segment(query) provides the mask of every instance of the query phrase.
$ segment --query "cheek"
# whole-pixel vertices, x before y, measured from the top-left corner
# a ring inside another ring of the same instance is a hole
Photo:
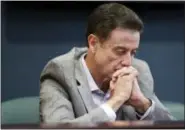
[[[99,71],[103,71],[102,72],[107,74],[114,73],[116,69],[120,64],[121,62],[120,63],[120,58],[117,57],[113,55],[109,50],[109,52],[103,51],[105,52],[99,52],[96,56],[96,61],[98,66],[100,67],[97,67],[102,69]]]
[[[109,69],[112,69],[110,70],[115,71],[116,68],[120,65],[121,61],[118,59],[114,57],[110,56],[108,57],[107,57],[109,64]]]

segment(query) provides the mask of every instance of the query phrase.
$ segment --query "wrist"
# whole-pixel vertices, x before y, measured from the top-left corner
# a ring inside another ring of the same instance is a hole
[[[146,98],[143,99],[145,100],[140,101],[142,102],[138,104],[140,105],[135,106],[135,110],[140,113],[145,113],[152,104],[152,101],[150,99]]]
[[[116,112],[122,105],[123,104],[127,101],[123,98],[115,97],[111,98],[107,101],[107,103],[106,104],[110,106],[110,107]]]

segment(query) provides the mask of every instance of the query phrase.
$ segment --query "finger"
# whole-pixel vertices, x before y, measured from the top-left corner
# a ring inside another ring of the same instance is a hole
[[[117,78],[115,76],[114,78],[113,76],[112,81],[115,82]]]
[[[140,89],[139,86],[137,79],[138,78],[135,78],[133,84],[134,82],[134,86],[136,89]]]
[[[137,84],[137,78],[134,79],[134,84]]]
[[[112,78],[117,78],[121,73],[123,75],[128,74],[132,72],[132,68],[128,67],[124,67],[121,69],[116,71],[112,76]]]
[[[109,89],[112,90],[114,89],[114,85],[113,81],[110,81],[110,85]]]
[[[129,74],[129,76],[132,80],[133,78],[133,82],[135,80],[138,75],[138,71],[135,69],[136,70],[132,71],[133,72]]]
[[[134,85],[134,78],[135,80],[138,74],[138,72],[139,71],[135,70],[133,72],[128,75],[122,75],[124,76],[119,75],[118,78],[119,79],[125,78],[133,82]]]
[[[133,67],[131,66],[129,67],[124,67],[121,69],[117,71],[113,74],[114,75],[112,76],[117,78],[119,76],[128,75],[134,71],[138,71]]]
[[[123,72],[128,69],[125,67],[123,67],[123,68],[116,71],[112,76],[112,78],[118,77],[118,75],[121,75],[119,74]]]

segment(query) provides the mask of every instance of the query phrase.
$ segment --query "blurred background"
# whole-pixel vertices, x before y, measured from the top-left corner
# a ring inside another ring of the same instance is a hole
[[[40,73],[47,62],[49,60],[54,57],[68,52],[72,47],[76,46],[78,47],[85,46],[85,33],[87,17],[92,10],[99,5],[106,2],[64,2],[60,1],[56,2],[35,2],[2,2],[1,5],[1,25],[2,32],[1,51],[2,58],[1,65],[1,94],[2,92],[1,100],[6,101],[15,98],[33,96],[39,96],[39,81]],[[136,57],[146,60],[150,66],[155,82],[155,92],[160,100],[170,101],[184,103],[184,22],[184,6],[181,2],[176,3],[172,2],[165,3],[161,2],[118,2],[126,5],[138,13],[143,20],[145,25],[145,30],[141,37],[141,42],[139,51]]]

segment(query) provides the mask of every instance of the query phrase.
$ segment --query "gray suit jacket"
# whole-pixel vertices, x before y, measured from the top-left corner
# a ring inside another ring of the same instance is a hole
[[[100,122],[108,122],[109,118],[102,108],[98,107],[93,101],[91,94],[90,88],[88,85],[86,77],[84,71],[83,73],[82,65],[79,59],[87,50],[87,48],[74,48],[66,54],[57,57],[49,61],[43,70],[41,74],[40,81],[40,116],[41,122],[48,123],[71,122],[82,122],[86,124],[94,124]],[[173,118],[166,109],[161,103],[155,95],[153,89],[153,79],[149,68],[146,62],[135,58],[133,61],[133,66],[138,70],[140,74],[138,79],[139,85],[141,89],[145,96],[156,102],[155,107],[153,111],[149,113],[145,120],[169,120]],[[137,120],[135,110],[130,106],[123,105],[117,112],[117,120]]]

